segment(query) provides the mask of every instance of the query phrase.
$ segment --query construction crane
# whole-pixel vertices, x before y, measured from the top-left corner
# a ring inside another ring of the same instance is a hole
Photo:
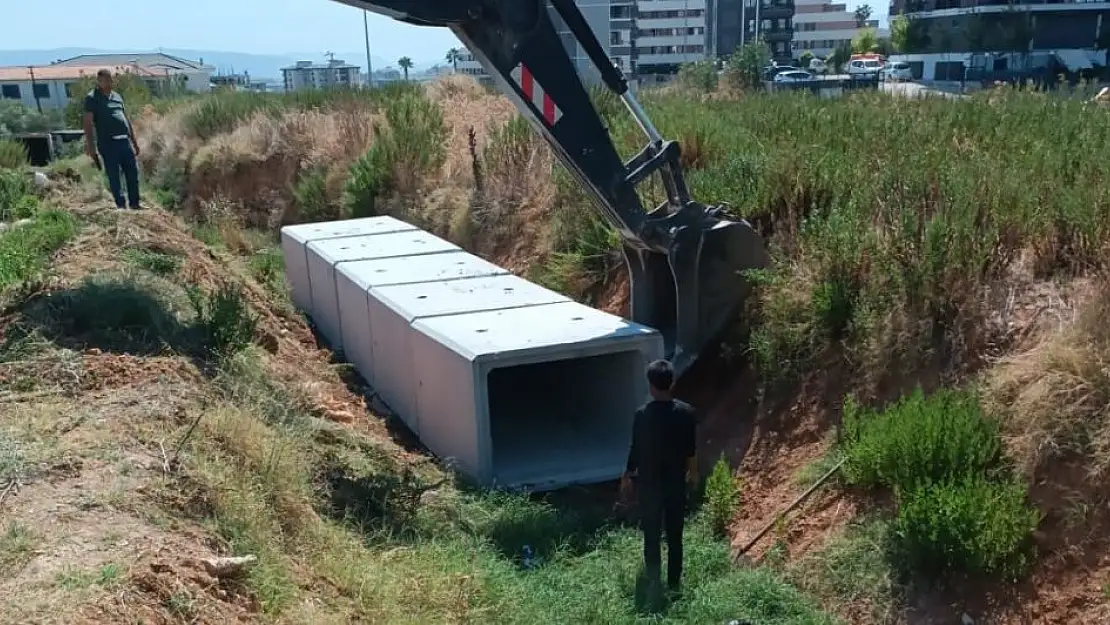
[[[410,24],[450,29],[474,56],[582,186],[608,223],[619,233],[630,280],[630,316],[633,321],[657,329],[663,337],[667,356],[680,377],[736,317],[751,289],[742,271],[766,266],[767,256],[762,240],[747,221],[725,219],[719,206],[705,205],[691,199],[680,162],[680,144],[662,137],[628,86],[627,79],[604,50],[573,0],[332,0]],[[598,71],[606,87],[619,96],[647,138],[647,145],[626,163],[622,161],[554,25],[549,7],[554,9]],[[645,210],[636,186],[658,172],[667,196],[657,207]]]

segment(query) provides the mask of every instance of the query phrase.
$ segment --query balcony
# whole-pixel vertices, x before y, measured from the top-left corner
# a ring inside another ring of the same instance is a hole
[[[761,19],[789,18],[794,16],[795,12],[795,6],[793,1],[777,1],[764,4],[760,7],[759,14]]]
[[[793,29],[770,29],[759,32],[759,34],[767,43],[782,42],[789,42],[793,40],[794,33]]]

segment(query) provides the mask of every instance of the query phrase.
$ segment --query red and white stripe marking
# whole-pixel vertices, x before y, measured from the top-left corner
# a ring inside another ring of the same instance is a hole
[[[551,97],[546,92],[527,67],[520,63],[512,70],[511,75],[521,89],[526,98],[530,100],[546,121],[549,126],[553,126],[562,118],[562,112]]]

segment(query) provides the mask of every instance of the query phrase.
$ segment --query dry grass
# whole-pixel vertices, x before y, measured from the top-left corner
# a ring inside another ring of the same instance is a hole
[[[1102,482],[1110,473],[1110,324],[1110,280],[1101,278],[1057,330],[1046,334],[1040,343],[1031,349],[1005,358],[989,371],[986,380],[986,403],[991,412],[1003,416],[1011,454],[1028,474],[1034,475],[1047,471],[1053,459],[1077,455],[1085,460],[1092,483]]]

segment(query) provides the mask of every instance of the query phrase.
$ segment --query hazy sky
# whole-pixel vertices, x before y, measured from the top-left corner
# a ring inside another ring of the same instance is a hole
[[[365,50],[361,10],[330,0],[149,0],[0,0],[5,23],[19,28],[5,28],[0,43],[3,49],[43,49],[65,47],[152,49],[159,47],[215,50],[267,54],[349,52]],[[410,26],[371,12],[369,22],[371,52],[376,56],[392,60],[406,55],[419,61],[441,61],[446,50],[460,44],[447,29]]]
[[[363,25],[360,10],[331,0],[115,0],[0,0],[6,24],[20,26],[5,29],[0,44],[5,49],[42,49],[62,47],[83,47],[113,49],[153,49],[161,47],[278,54],[315,52],[322,56],[325,51],[351,52],[364,50]],[[447,49],[460,44],[447,29],[411,26],[370,13],[371,53],[388,60],[408,55],[418,62],[439,61]],[[871,2],[876,18],[887,13],[885,2]],[[849,10],[864,2],[848,0]]]

